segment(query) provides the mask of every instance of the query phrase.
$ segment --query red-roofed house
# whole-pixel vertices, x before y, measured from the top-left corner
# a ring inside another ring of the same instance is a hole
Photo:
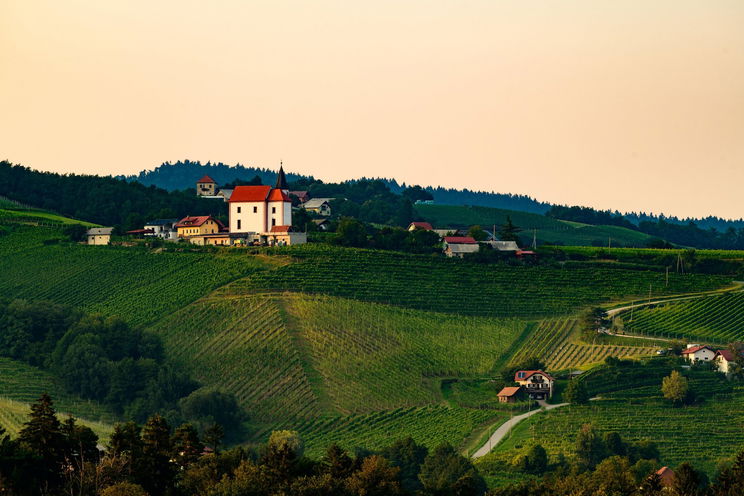
[[[292,205],[284,172],[281,166],[275,187],[267,186],[235,186],[229,200],[229,231],[233,234],[245,234],[247,242],[253,242],[273,244],[300,244],[306,242],[306,234],[295,232],[291,229],[292,223]]]
[[[699,345],[689,344],[687,348],[681,352],[681,355],[689,361],[693,363],[711,361],[714,359],[716,352],[711,347],[704,345]]]
[[[728,349],[718,350],[714,357],[714,362],[719,372],[721,372],[727,375],[730,373],[730,365],[733,363],[739,362],[742,357],[741,355],[737,358],[734,353]]]
[[[512,403],[516,402],[522,390],[522,386],[509,386],[503,388],[497,395],[500,403]]]
[[[174,226],[177,232],[177,237],[187,239],[194,238],[206,235],[218,233],[225,228],[220,221],[210,216],[189,216],[182,219]]]
[[[514,381],[521,385],[529,395],[530,399],[546,399],[552,396],[554,382],[554,378],[548,374],[540,370],[520,370],[515,373]]]
[[[432,225],[430,223],[426,222],[411,222],[408,227],[407,231],[414,231],[418,229],[426,230],[428,231],[432,231],[433,229]]]
[[[216,182],[212,178],[206,175],[197,181],[196,186],[197,196],[214,196],[216,193]]]
[[[674,482],[675,477],[675,473],[670,467],[664,466],[656,472],[660,479],[661,485],[666,488],[672,486]]]
[[[480,247],[476,240],[474,238],[467,236],[445,236],[443,240],[443,250],[446,256],[463,258],[465,254],[478,252]]]

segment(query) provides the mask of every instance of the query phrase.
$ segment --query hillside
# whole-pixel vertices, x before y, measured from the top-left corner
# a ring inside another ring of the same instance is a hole
[[[416,205],[415,209],[419,216],[433,224],[437,228],[467,228],[475,224],[490,230],[494,225],[498,227],[505,223],[509,216],[515,225],[523,229],[521,234],[522,244],[526,246],[532,243],[534,233],[538,244],[581,245],[607,246],[610,242],[615,246],[643,247],[651,239],[649,235],[626,228],[615,226],[598,226],[565,221],[530,213],[478,206],[422,205]]]

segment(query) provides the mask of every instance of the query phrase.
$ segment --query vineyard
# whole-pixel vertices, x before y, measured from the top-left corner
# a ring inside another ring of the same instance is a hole
[[[199,298],[213,289],[234,279],[263,269],[265,265],[259,258],[232,253],[218,255],[206,253],[155,253],[133,247],[89,246],[73,244],[44,244],[44,240],[58,236],[58,231],[45,229],[20,229],[7,236],[0,236],[0,294],[23,298],[52,301],[79,307],[88,311],[120,316],[132,324],[143,324],[157,319]]]
[[[465,261],[389,252],[306,245],[283,252],[296,256],[296,262],[268,271],[261,271],[221,288],[221,294],[234,295],[288,291],[332,295],[417,309],[464,315],[499,317],[536,318],[571,314],[584,305],[605,303],[634,295],[647,295],[650,287],[654,296],[717,288],[730,282],[730,278],[695,274],[671,274],[668,287],[662,272],[617,269],[600,267],[583,267],[563,268],[526,266],[482,265]]]
[[[575,436],[582,424],[591,423],[601,432],[618,431],[625,439],[636,440],[650,439],[659,445],[663,464],[673,466],[684,460],[712,472],[718,459],[730,457],[736,448],[744,444],[744,391],[740,388],[732,393],[710,391],[711,383],[701,382],[697,387],[705,386],[712,395],[704,404],[693,406],[674,408],[658,396],[638,397],[642,395],[659,394],[659,385],[634,390],[635,394],[625,394],[592,402],[587,405],[571,405],[535,416],[519,424],[510,437],[496,448],[494,457],[510,459],[516,450],[533,442],[538,442],[544,446],[550,455],[555,456],[562,451],[567,457],[573,452]],[[723,389],[727,386],[718,379],[717,386]],[[691,382],[696,387],[696,381]]]
[[[522,234],[524,243],[532,240],[532,230],[535,229],[538,243],[560,243],[564,245],[589,245],[599,242],[606,246],[608,238],[612,238],[615,244],[634,246],[643,246],[652,237],[638,231],[616,226],[597,226],[564,221],[541,215],[530,213],[480,206],[416,205],[416,211],[421,217],[430,222],[437,228],[446,228],[451,227],[466,228],[473,225],[479,225],[486,229],[492,229],[492,225],[500,226],[506,222],[507,216],[511,217],[514,224],[525,230]]]
[[[723,294],[676,302],[663,303],[651,308],[622,312],[620,316],[627,332],[669,337],[684,338],[691,340],[701,340],[721,344],[744,340],[744,291]]]
[[[350,450],[357,447],[374,450],[390,445],[397,440],[411,436],[416,442],[432,448],[444,442],[461,447],[462,440],[485,424],[499,423],[509,417],[505,410],[483,410],[437,406],[405,408],[362,415],[356,415],[325,417],[300,423],[296,427],[306,444],[306,452],[311,456],[320,457],[331,443],[337,443],[342,447]]]
[[[541,322],[530,335],[510,361],[510,365],[517,365],[532,355],[539,358],[545,363],[548,370],[555,371],[577,368],[601,362],[607,357],[627,358],[653,355],[656,348],[649,346],[633,346],[621,344],[590,344],[581,342],[579,324],[576,320],[568,319],[564,320],[546,320]]]

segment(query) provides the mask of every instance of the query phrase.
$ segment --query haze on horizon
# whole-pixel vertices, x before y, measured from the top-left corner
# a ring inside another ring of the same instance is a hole
[[[736,219],[744,216],[744,6],[740,0],[625,0],[531,0],[422,0],[369,2],[256,0],[187,1],[1,0],[0,11],[0,158],[47,171],[128,175],[182,158],[275,168],[281,158],[288,170],[330,180],[383,175],[411,184],[438,185],[530,195],[544,201],[632,211],[650,211],[683,217],[714,215]]]

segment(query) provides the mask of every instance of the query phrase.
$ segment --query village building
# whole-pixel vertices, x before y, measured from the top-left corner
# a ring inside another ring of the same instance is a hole
[[[465,254],[471,253],[475,253],[479,251],[479,244],[474,238],[467,236],[444,236],[443,251],[447,257],[454,257],[463,258]]]
[[[675,475],[674,471],[670,468],[665,466],[656,471],[656,474],[659,476],[661,485],[665,488],[670,488],[674,483]]]
[[[722,350],[718,350],[715,354],[714,359],[714,363],[718,371],[728,375],[731,371],[730,369],[731,365],[739,361],[733,352],[727,349]],[[741,360],[742,356],[737,357]]]
[[[296,197],[300,205],[301,205],[307,202],[310,198],[308,191],[289,191],[289,193],[288,193],[291,199],[291,197]]]
[[[216,196],[222,198],[224,202],[229,202],[230,199],[233,192],[233,189],[221,189],[217,192]]]
[[[196,191],[198,196],[215,196],[217,183],[212,178],[206,175],[197,181],[196,186]]]
[[[522,386],[509,386],[503,388],[497,395],[500,403],[514,403],[518,400],[520,395],[522,392]]]
[[[318,198],[306,201],[302,206],[306,211],[313,212],[321,216],[326,217],[330,216],[331,214],[330,202],[333,198]]]
[[[145,232],[145,236],[152,236],[161,238],[167,240],[175,240],[178,238],[177,231],[175,227],[176,223],[178,223],[178,219],[155,219],[145,223],[144,228],[145,231],[152,231],[149,233]]]
[[[495,250],[502,252],[517,252],[521,250],[515,241],[504,241],[491,240],[483,242],[491,247]]]
[[[103,228],[91,228],[87,230],[87,245],[106,245],[110,244],[113,228],[107,227]]]
[[[258,243],[262,244],[283,245],[300,244],[305,243],[307,238],[306,233],[297,232],[291,228],[292,224],[292,205],[283,168],[280,168],[275,187],[260,185],[235,187],[229,202],[229,232],[234,235],[241,234],[246,244]]]
[[[692,363],[705,362],[711,362],[717,353],[710,347],[705,345],[689,344],[686,349],[681,352],[682,356]]]
[[[515,373],[514,381],[524,388],[530,399],[546,399],[552,396],[554,384],[554,379],[548,374],[540,370],[520,370]]]
[[[411,222],[406,230],[410,231],[414,231],[418,229],[430,231],[433,231],[433,228],[431,224],[427,222]]]
[[[174,226],[177,231],[177,238],[186,239],[197,244],[203,244],[202,236],[210,234],[216,234],[224,229],[223,224],[218,220],[210,216],[189,216],[182,219]]]

